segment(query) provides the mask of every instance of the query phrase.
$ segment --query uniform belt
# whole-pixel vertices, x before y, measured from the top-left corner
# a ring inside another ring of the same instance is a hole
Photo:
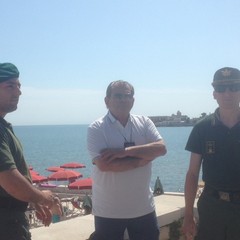
[[[215,197],[214,198],[228,202],[237,203],[235,204],[240,204],[240,191],[230,191],[222,190],[224,191],[218,190],[213,188],[208,185],[205,185],[203,193],[204,194],[211,196]]]
[[[13,198],[5,197],[0,197],[0,209],[6,209],[20,211],[26,211],[28,206],[28,203],[27,202],[23,202]]]

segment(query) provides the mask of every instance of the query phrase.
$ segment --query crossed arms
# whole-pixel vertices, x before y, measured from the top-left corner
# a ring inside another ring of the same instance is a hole
[[[128,148],[112,149],[105,149],[101,151],[100,156],[93,160],[93,162],[100,170],[105,172],[109,171],[116,172],[120,172],[125,171],[144,166],[156,158],[165,155],[167,151],[163,140],[159,140],[159,141],[142,145],[127,147]]]

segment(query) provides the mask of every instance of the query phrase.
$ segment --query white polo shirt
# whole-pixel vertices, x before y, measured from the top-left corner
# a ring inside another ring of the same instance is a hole
[[[133,218],[145,215],[154,211],[155,210],[152,192],[150,188],[151,172],[152,162],[142,167],[122,172],[102,172],[93,164],[93,194],[92,198],[93,204],[93,215],[108,218]],[[94,159],[98,157],[101,150],[108,148],[124,148],[124,142],[135,142],[135,145],[140,145],[158,141],[162,139],[158,131],[152,121],[147,117],[135,115],[130,115],[128,122],[124,128],[119,121],[114,118],[110,112],[107,115],[97,120],[90,125],[88,129],[88,148],[91,158]]]

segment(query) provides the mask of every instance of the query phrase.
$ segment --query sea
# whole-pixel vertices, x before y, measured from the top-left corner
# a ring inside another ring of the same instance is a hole
[[[26,161],[29,166],[32,166],[35,171],[44,176],[48,176],[52,173],[46,170],[48,167],[57,166],[70,162],[76,162],[84,164],[87,168],[74,169],[82,174],[84,179],[86,177],[91,177],[92,166],[90,157],[87,150],[87,145],[86,141],[88,125],[45,125],[41,126],[13,126],[15,135],[19,138],[22,144]],[[189,163],[190,153],[184,149],[192,127],[158,127],[158,129],[165,142],[167,149],[167,154],[154,160],[152,170],[151,186],[153,189],[157,177],[159,177],[163,186],[163,190],[166,192],[184,192],[184,182]],[[65,184],[62,182],[56,182],[53,184]]]

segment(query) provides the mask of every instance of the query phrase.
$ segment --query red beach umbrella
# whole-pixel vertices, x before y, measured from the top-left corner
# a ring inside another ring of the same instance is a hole
[[[68,162],[70,163],[66,163],[60,166],[62,168],[83,168],[87,167],[83,164],[75,162]]]
[[[92,189],[92,178],[84,178],[86,179],[81,179],[71,183],[71,184],[68,185],[68,188],[71,189]]]
[[[49,167],[45,170],[52,172],[64,171],[66,169],[56,166],[51,166],[53,167]]]
[[[35,183],[45,182],[48,181],[48,178],[40,175],[37,175],[33,174],[32,176],[31,174],[32,180],[32,182]]]
[[[33,170],[29,170],[31,175],[39,175],[39,173],[38,172]]]
[[[59,171],[54,173],[49,176],[48,175],[48,180],[53,181],[67,181],[65,180],[71,181],[78,178],[82,177],[82,174],[78,172],[71,170],[66,170],[64,171]]]

